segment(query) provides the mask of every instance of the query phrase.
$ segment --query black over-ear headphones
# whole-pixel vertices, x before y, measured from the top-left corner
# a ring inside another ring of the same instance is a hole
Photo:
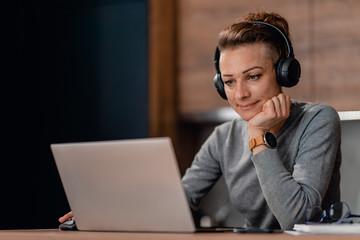
[[[279,32],[284,40],[288,49],[288,53],[286,58],[283,57],[279,59],[275,66],[276,70],[276,77],[277,81],[280,86],[288,87],[292,87],[296,85],[299,81],[300,76],[301,74],[301,70],[300,63],[295,59],[291,42],[289,38],[277,27],[273,25],[266,22],[254,21],[250,23],[259,24],[263,24],[269,26]],[[220,69],[219,67],[220,51],[218,47],[216,47],[214,59],[215,68],[216,70],[216,74],[214,78],[214,83],[217,90],[220,95],[223,99],[227,100],[227,97],[225,93],[224,84],[222,80]]]

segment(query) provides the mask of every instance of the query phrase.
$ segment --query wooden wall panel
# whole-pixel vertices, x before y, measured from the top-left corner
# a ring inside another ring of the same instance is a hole
[[[360,74],[360,27],[359,29],[360,17],[359,13],[360,5],[360,1],[352,0],[346,0],[340,1],[332,0],[315,1],[314,10],[315,21],[314,28],[314,64],[316,68],[314,79],[315,101],[320,102],[325,102],[330,104],[339,110],[360,110],[360,82],[359,78]]]
[[[268,1],[264,0],[252,0],[250,6],[249,1],[229,0],[179,0],[177,4],[177,63],[176,71],[178,83],[178,108],[182,115],[207,111],[229,105],[218,96],[212,81],[215,71],[213,65],[213,55],[217,40],[218,33],[224,28],[248,12],[260,9],[271,10],[279,13],[288,20],[296,57],[302,64],[302,76],[298,85],[290,89],[284,88],[285,92],[297,100],[315,102],[323,102],[334,106],[339,110],[355,110],[360,108],[356,103],[356,94],[360,89],[360,83],[357,79],[360,54],[359,46],[360,32],[357,27],[360,17],[356,12],[360,6],[360,2],[353,0],[338,1],[334,0],[301,0],[297,1],[279,0]]]
[[[149,15],[148,19],[149,23],[149,46],[149,120],[150,131],[149,133],[150,137],[169,136],[176,142],[176,118],[177,114],[176,97],[175,61],[175,24],[175,2],[166,0],[149,0],[148,3]]]
[[[301,62],[308,62],[309,42],[308,19],[309,11],[308,1],[303,0],[297,1],[293,1],[275,0],[271,1],[261,0],[254,0],[249,8],[249,1],[227,0],[182,0],[178,1],[177,14],[177,21],[178,61],[177,67],[179,91],[179,109],[182,114],[186,114],[215,109],[224,106],[228,106],[227,102],[222,100],[217,94],[212,81],[215,71],[213,65],[213,57],[219,32],[248,12],[263,9],[275,11],[286,17],[292,30],[296,29],[298,31],[292,31],[294,48],[296,54]],[[299,94],[303,98],[309,98],[308,93],[311,86],[306,82],[301,82],[300,87],[306,90]],[[310,74],[303,70],[303,76],[306,77]]]

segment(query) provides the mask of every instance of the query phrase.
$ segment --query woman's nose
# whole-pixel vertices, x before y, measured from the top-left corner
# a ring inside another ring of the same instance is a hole
[[[235,97],[236,99],[240,99],[239,100],[250,96],[250,93],[248,88],[245,84],[240,81],[237,84],[236,88]]]

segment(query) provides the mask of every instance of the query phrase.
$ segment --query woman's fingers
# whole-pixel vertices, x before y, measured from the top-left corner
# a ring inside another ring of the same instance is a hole
[[[73,214],[72,211],[59,218],[59,222],[62,223],[63,223],[69,219],[69,218],[73,218]]]
[[[290,112],[291,104],[290,97],[283,94],[279,94],[279,95],[274,97],[271,99],[274,104],[274,106],[277,117],[282,118],[286,118],[289,116]]]

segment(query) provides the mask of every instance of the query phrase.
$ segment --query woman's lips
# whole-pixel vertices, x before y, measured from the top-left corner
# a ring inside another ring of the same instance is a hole
[[[254,102],[256,103],[244,104],[237,104],[238,108],[239,108],[244,111],[250,110],[255,107],[258,102]]]

